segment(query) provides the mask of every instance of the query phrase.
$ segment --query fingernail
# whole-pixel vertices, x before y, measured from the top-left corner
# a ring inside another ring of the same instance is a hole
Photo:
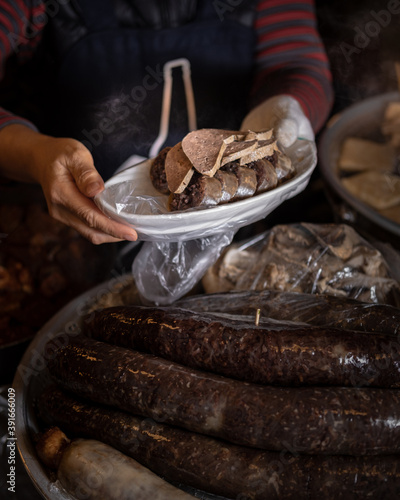
[[[101,183],[96,181],[89,184],[86,189],[87,194],[91,197],[99,193],[102,189],[102,187],[103,187]]]
[[[132,241],[136,241],[137,239],[137,235],[135,234],[130,233],[128,234],[123,235],[123,237],[125,240]]]

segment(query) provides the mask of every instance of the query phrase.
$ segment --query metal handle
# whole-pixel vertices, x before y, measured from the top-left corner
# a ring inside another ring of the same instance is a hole
[[[151,147],[149,154],[150,158],[154,157],[158,154],[168,135],[169,127],[172,89],[173,82],[172,69],[178,67],[182,67],[182,71],[185,93],[188,116],[188,123],[189,131],[196,130],[197,126],[197,122],[194,95],[191,78],[190,63],[188,59],[183,58],[182,58],[166,62],[163,68],[164,82],[162,108],[159,133],[155,141]]]

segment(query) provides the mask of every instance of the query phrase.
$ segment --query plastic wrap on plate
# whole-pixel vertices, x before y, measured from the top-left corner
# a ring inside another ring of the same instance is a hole
[[[364,239],[352,228],[344,224],[319,224],[299,223],[290,225],[279,225],[264,233],[245,242],[227,247],[219,259],[206,273],[203,279],[203,285],[207,293],[220,292],[232,290],[272,290],[316,294],[325,294],[351,298],[370,303],[388,304],[400,307],[400,283],[395,279],[400,263],[400,257],[396,252],[389,263],[380,251]]]

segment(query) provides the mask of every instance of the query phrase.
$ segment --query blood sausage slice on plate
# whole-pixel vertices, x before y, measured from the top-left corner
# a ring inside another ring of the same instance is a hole
[[[171,147],[166,147],[160,151],[160,152],[154,159],[150,169],[150,177],[153,185],[155,189],[164,194],[168,195],[170,192],[167,181],[166,177],[165,166],[166,154],[170,151]]]
[[[189,183],[193,175],[194,171],[192,165],[182,149],[182,143],[178,143],[167,153],[165,163],[166,180],[167,180],[169,190],[173,193],[181,193]]]
[[[233,173],[236,177],[238,181],[238,187],[236,192],[234,196],[230,201],[236,201],[245,198],[253,196],[255,194],[257,186],[257,177],[255,171],[250,168],[241,166],[234,162],[225,167],[227,171]]]
[[[222,188],[222,197],[220,203],[225,203],[231,200],[235,195],[237,191],[238,187],[238,179],[234,173],[222,170],[220,170],[216,173],[215,178],[221,182]]]
[[[250,163],[246,166],[251,169],[256,173],[257,183],[256,193],[261,193],[268,190],[272,189],[276,187],[278,183],[278,178],[277,173],[274,167],[271,162],[264,158]]]
[[[170,211],[185,210],[189,208],[207,206],[215,206],[222,200],[222,186],[220,181],[214,177],[208,177],[198,175],[182,193],[172,195],[170,201]]]
[[[221,163],[221,159],[229,142],[233,142],[235,138],[242,135],[238,132],[215,129],[201,129],[189,133],[182,139],[182,147],[184,152],[189,159],[193,166],[199,173],[209,177],[212,177],[220,167]]]
[[[279,182],[290,179],[295,173],[295,170],[291,160],[289,157],[280,151],[276,150],[274,153],[273,159],[276,173]]]

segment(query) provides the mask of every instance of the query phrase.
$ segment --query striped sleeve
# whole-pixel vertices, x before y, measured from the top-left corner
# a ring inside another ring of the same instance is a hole
[[[19,65],[22,64],[30,58],[31,58],[40,40],[42,30],[47,20],[45,9],[45,5],[42,0],[0,0],[0,80],[3,80],[6,71],[6,67],[12,58],[16,58]],[[19,117],[0,107],[0,129],[7,125],[15,123],[20,123],[36,129],[34,125],[26,119]]]
[[[269,97],[280,94],[289,94],[298,100],[316,132],[320,129],[328,117],[333,101],[332,79],[328,59],[321,39],[318,33],[314,4],[313,0],[264,0],[258,2],[255,25],[257,38],[256,53],[256,70],[252,94],[252,106],[256,105]]]

